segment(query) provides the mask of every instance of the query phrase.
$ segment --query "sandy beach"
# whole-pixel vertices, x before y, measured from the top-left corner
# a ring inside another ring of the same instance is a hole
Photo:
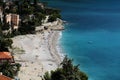
[[[12,47],[13,45],[12,53],[14,53],[15,61],[21,64],[22,65],[20,70],[18,76],[20,79],[21,80],[41,80],[42,75],[47,71],[55,70],[58,67],[62,60],[63,55],[59,52],[58,51],[57,49],[60,33],[63,28],[63,26],[61,22],[59,21],[57,21],[50,24],[49,22],[49,24],[47,23],[43,25],[43,26],[47,25],[48,29],[41,32],[38,31],[36,34],[32,34],[24,35],[17,36],[13,38],[13,43]]]

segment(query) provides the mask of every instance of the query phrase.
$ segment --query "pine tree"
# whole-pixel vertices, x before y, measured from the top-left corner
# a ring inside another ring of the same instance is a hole
[[[74,61],[70,59],[67,58],[69,57],[66,56],[61,64],[61,68],[56,69],[58,70],[52,71],[51,71],[50,75],[47,71],[47,73],[45,73],[43,80],[88,80],[88,78],[86,74],[81,71],[80,70],[78,67],[80,65],[74,66],[72,62]]]

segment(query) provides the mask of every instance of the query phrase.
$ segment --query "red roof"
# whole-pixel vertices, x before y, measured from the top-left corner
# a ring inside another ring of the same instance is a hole
[[[0,75],[0,80],[13,80],[11,78],[3,75]]]
[[[0,59],[11,59],[12,57],[10,53],[8,52],[0,52]]]

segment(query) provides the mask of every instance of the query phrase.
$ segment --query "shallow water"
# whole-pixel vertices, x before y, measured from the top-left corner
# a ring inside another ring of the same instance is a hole
[[[47,1],[51,4],[48,5],[51,6],[58,8],[62,10],[62,16],[64,20],[68,21],[69,24],[64,27],[67,29],[63,31],[62,40],[61,38],[61,43],[66,54],[70,57],[74,59],[74,63],[76,64],[80,64],[80,69],[88,74],[89,78],[89,80],[120,80],[119,72],[120,72],[120,27],[120,1],[118,0],[73,0],[45,0],[43,1]]]

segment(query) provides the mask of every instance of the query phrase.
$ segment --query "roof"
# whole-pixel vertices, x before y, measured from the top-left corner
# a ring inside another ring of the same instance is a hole
[[[0,80],[13,80],[11,78],[3,75],[0,75]]]
[[[12,57],[10,53],[11,52],[0,52],[0,59],[11,59]]]

